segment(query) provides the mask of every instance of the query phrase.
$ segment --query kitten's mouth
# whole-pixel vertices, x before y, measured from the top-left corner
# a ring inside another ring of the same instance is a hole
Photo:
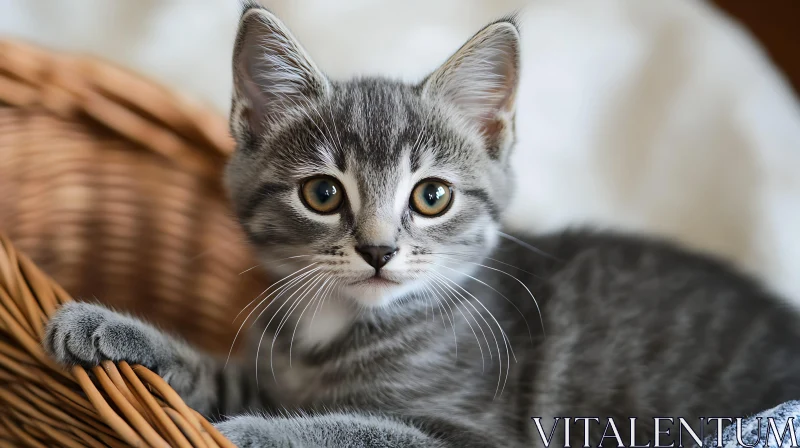
[[[357,281],[350,284],[352,286],[395,286],[400,285],[400,283],[392,280],[387,279],[379,274],[374,275],[374,276],[366,278],[367,279]]]

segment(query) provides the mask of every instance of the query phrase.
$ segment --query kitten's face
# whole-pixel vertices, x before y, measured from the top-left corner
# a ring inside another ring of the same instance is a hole
[[[251,9],[243,15],[234,61],[236,86],[231,125],[239,146],[229,165],[226,177],[231,196],[245,231],[260,252],[265,267],[282,276],[294,274],[283,281],[323,292],[329,284],[362,306],[382,306],[415,290],[423,296],[430,290],[435,293],[450,279],[458,280],[493,249],[499,214],[510,199],[507,149],[511,142],[513,91],[516,84],[516,30],[505,22],[487,27],[422,84],[414,86],[383,80],[362,80],[335,84],[324,77],[281,23],[265,10]],[[491,73],[475,73],[479,67]]]

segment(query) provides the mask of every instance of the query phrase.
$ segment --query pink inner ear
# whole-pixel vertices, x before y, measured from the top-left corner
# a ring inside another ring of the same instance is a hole
[[[430,77],[428,86],[458,107],[479,129],[489,142],[502,142],[503,137],[508,136],[512,126],[509,121],[513,119],[518,72],[518,34],[510,23],[496,23],[489,26],[477,34],[463,46],[441,67]]]
[[[516,72],[507,64],[503,64],[506,72],[503,75],[504,82],[502,85],[486,90],[490,97],[495,99],[496,103],[492,105],[480,119],[484,121],[496,120],[498,116],[513,110],[515,105],[516,89]]]
[[[484,122],[484,126],[481,127],[481,132],[484,138],[489,156],[494,159],[498,157],[504,146],[505,140],[513,129],[508,129],[513,126],[513,119],[509,119],[495,118]]]
[[[517,72],[514,55],[503,52],[499,55],[495,65],[496,73],[503,78],[503,83],[487,89],[488,97],[495,101],[481,116],[475,117],[479,122],[479,129],[486,142],[489,153],[492,158],[497,158],[506,140],[513,131],[513,113],[516,97]]]

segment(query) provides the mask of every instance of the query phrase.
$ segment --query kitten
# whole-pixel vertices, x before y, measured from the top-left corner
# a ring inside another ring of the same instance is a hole
[[[524,239],[500,233],[499,219],[510,199],[515,97],[519,64],[519,33],[512,18],[487,25],[430,76],[415,86],[383,79],[328,80],[277,17],[252,4],[243,12],[233,58],[235,85],[230,125],[239,146],[227,169],[227,185],[242,226],[267,268],[282,278],[245,310],[246,322],[257,322],[251,354],[238,362],[212,358],[138,320],[89,303],[66,304],[48,324],[44,345],[63,364],[95,365],[103,359],[143,364],[157,372],[193,407],[209,416],[240,414],[217,425],[238,446],[485,447],[531,446],[541,443],[532,417],[541,417],[546,429],[554,417],[640,418],[635,441],[642,443],[653,438],[652,417],[709,417],[746,415],[800,396],[800,340],[796,316],[753,282],[718,262],[659,242],[631,236],[576,231]],[[576,425],[568,438],[556,432],[554,444],[583,445],[584,430]],[[623,440],[631,440],[630,427],[618,426]],[[589,436],[597,445],[605,424]]]

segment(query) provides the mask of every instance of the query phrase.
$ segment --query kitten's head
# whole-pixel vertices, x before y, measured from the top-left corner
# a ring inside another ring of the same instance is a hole
[[[234,94],[230,125],[238,147],[227,169],[226,180],[235,208],[246,233],[259,252],[265,267],[280,275],[300,271],[285,281],[328,283],[363,306],[377,306],[447,278],[457,278],[487,254],[495,245],[499,216],[510,200],[512,180],[508,160],[513,141],[514,107],[519,61],[519,34],[512,20],[498,21],[481,30],[429,77],[414,85],[382,79],[358,79],[345,82],[332,82],[321,72],[282,22],[263,8],[248,7],[242,17],[234,51]]]

